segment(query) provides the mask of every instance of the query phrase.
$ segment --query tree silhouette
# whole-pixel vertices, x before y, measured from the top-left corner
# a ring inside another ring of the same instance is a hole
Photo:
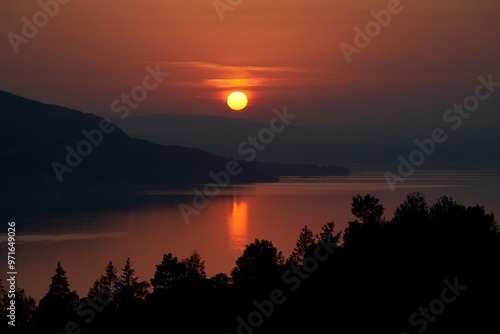
[[[117,288],[118,288],[118,276],[116,267],[113,265],[112,261],[109,261],[105,269],[105,274],[100,277],[99,282],[99,290],[105,290],[109,291],[110,295],[112,296]]]
[[[99,279],[96,279],[94,282],[92,287],[90,288],[87,296],[89,297],[87,298],[96,298],[101,290],[101,285]]]
[[[173,257],[172,253],[168,253],[163,255],[162,262],[158,265],[153,279],[151,279],[151,284],[153,287],[153,293],[163,290],[169,289],[177,282],[182,279],[186,277],[186,266],[183,262],[179,261],[177,257]]]
[[[427,203],[423,194],[416,192],[414,192],[407,195],[406,200],[396,209],[394,213],[393,222],[404,221],[408,224],[412,224],[416,223],[423,224],[429,222],[430,217],[429,208]]]
[[[52,277],[52,281],[50,285],[49,290],[45,296],[40,300],[39,305],[35,314],[35,320],[40,328],[56,330],[63,327],[65,323],[74,318],[75,316],[76,307],[79,301],[78,293],[70,290],[66,273],[62,267],[60,262],[58,262],[55,275]]]
[[[23,328],[29,328],[31,325],[32,318],[36,310],[36,303],[35,299],[28,295],[26,295],[25,290],[20,288],[16,288],[16,326]]]
[[[455,202],[451,197],[443,196],[437,200],[437,202],[432,205],[429,210],[430,219],[435,223],[438,222],[449,225],[460,223],[465,223],[464,220],[473,220],[476,222],[473,228],[484,230],[479,233],[487,234],[499,232],[498,225],[493,214],[486,214],[484,208],[479,206],[470,207],[466,207]]]
[[[119,281],[117,285],[120,292],[116,297],[122,302],[127,299],[139,301],[144,299],[148,291],[150,284],[145,281],[139,281],[135,275],[135,271],[132,267],[129,256],[127,259],[122,269],[122,273]]]
[[[328,222],[322,226],[322,230],[319,235],[320,236],[316,235],[317,239],[324,241],[328,241],[332,243],[337,244],[339,243],[341,238],[342,232],[335,233],[335,223],[333,222]]]
[[[247,245],[242,255],[236,261],[236,266],[231,273],[232,281],[236,284],[244,284],[250,281],[257,281],[256,284],[265,282],[274,281],[279,275],[284,264],[284,259],[281,252],[278,252],[277,248],[273,246],[272,242],[265,240],[261,240],[255,239],[255,241],[249,245]]]
[[[447,196],[443,196],[437,200],[437,202],[433,204],[429,211],[431,216],[434,221],[443,221],[451,222],[461,215],[465,213],[466,207],[462,205],[458,205],[452,198]]]
[[[8,294],[4,287],[1,278],[0,280],[0,317],[4,320],[0,325],[0,329],[7,328],[11,329],[10,325],[7,325],[7,322],[12,321],[7,316],[9,313],[7,309],[10,305],[10,301],[13,300],[15,301],[15,312],[16,310],[15,324],[16,328],[22,330],[27,330],[31,327],[32,323],[32,318],[34,313],[36,309],[36,301],[31,296],[27,296],[24,289],[20,288],[15,288],[15,299],[8,298]]]
[[[328,244],[318,241],[340,242],[341,233],[335,233],[333,221],[325,224],[315,239],[307,226],[301,229],[296,246],[288,262],[305,262],[303,266],[285,267],[283,256],[269,240],[257,239],[245,247],[229,277],[221,273],[207,280],[204,262],[196,250],[187,258],[180,261],[170,253],[164,254],[152,280],[153,293],[147,294],[148,283],[138,279],[128,257],[119,276],[110,261],[104,274],[94,283],[88,295],[96,296],[103,287],[114,289],[113,304],[99,310],[90,308],[98,313],[90,324],[82,324],[82,332],[95,333],[126,332],[150,332],[161,326],[174,333],[251,333],[250,324],[258,333],[307,332],[323,330],[334,323],[339,332],[362,333],[372,330],[395,333],[413,333],[425,330],[425,334],[460,332],[498,332],[498,315],[500,307],[490,302],[500,297],[500,271],[498,265],[500,258],[500,235],[495,217],[480,206],[463,206],[449,197],[442,197],[429,207],[421,193],[410,193],[389,222],[382,218],[383,208],[377,199],[370,195],[353,197],[353,212],[357,219],[344,230],[344,244],[334,251]],[[59,262],[49,290],[30,320],[36,303],[20,289],[16,290],[17,319],[28,333],[64,332],[64,325],[75,318],[75,293],[71,291],[64,271]],[[275,298],[281,294],[287,303],[278,304]],[[6,311],[0,299],[0,313]],[[440,320],[430,321],[431,314]],[[4,293],[0,280],[0,296]]]
[[[369,224],[380,223],[382,220],[382,216],[384,212],[384,207],[379,203],[379,199],[370,194],[368,194],[363,197],[359,195],[354,196],[352,202],[352,206],[351,211],[354,216],[361,220],[361,222],[365,224]]]
[[[145,281],[140,281],[131,265],[130,258],[127,259],[121,271],[120,279],[117,283],[117,287],[113,296],[113,303],[116,307],[116,319],[113,324],[108,317],[108,323],[106,327],[119,332],[139,332],[141,320],[140,319],[144,317],[144,312],[145,298],[148,292],[149,283]]]
[[[218,288],[225,286],[227,286],[231,281],[231,279],[227,274],[223,273],[219,273],[210,278],[210,282],[211,281],[213,287]]]
[[[379,203],[379,199],[370,194],[368,194],[363,197],[359,194],[353,197],[351,207],[352,214],[357,218],[361,220],[361,222],[356,219],[355,221],[348,222],[348,226],[344,232],[344,246],[348,248],[353,247],[358,250],[373,248],[377,246],[376,243],[380,243],[382,241],[380,240],[375,241],[383,229],[385,222],[382,217],[385,208]]]
[[[181,260],[186,268],[186,277],[191,280],[201,280],[206,278],[205,267],[205,261],[202,260],[199,254],[196,249],[192,253],[189,258]]]
[[[300,233],[294,249],[290,255],[288,261],[289,264],[298,266],[302,265],[304,258],[308,256],[312,251],[316,245],[316,242],[313,235],[312,231],[305,225],[303,229],[302,229]]]
[[[0,314],[3,316],[6,311],[7,306],[6,305],[6,301],[7,295],[4,287],[2,281],[1,277],[0,280]]]
[[[4,288],[2,281],[1,277],[0,280],[0,319],[4,319],[0,325],[0,330],[1,328],[3,333],[5,328],[6,331],[7,325],[8,327],[7,322],[11,320],[6,317],[7,316],[7,312],[8,302],[7,294]]]

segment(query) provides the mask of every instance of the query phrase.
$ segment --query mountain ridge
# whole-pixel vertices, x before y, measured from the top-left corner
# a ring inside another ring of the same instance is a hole
[[[7,186],[26,186],[57,185],[61,183],[57,178],[53,166],[54,161],[64,165],[70,148],[76,152],[81,141],[90,141],[82,133],[98,129],[104,119],[96,115],[27,99],[4,91],[0,91],[0,153],[4,161],[1,167],[0,182]],[[165,146],[130,137],[117,126],[112,132],[103,134],[102,142],[93,149],[71,172],[64,175],[62,184],[83,186],[92,185],[150,185],[167,186],[172,185],[202,183],[210,181],[207,175],[212,171],[216,172],[224,169],[230,159],[219,155],[214,155],[197,148],[189,148],[178,145]],[[238,161],[243,172],[231,178],[231,183],[274,182],[278,179],[257,171],[255,167],[245,161]]]
[[[258,160],[284,163],[335,164],[376,163],[398,163],[398,156],[408,154],[417,148],[413,141],[429,137],[432,128],[427,132],[417,132],[404,135],[394,135],[383,133],[371,136],[360,129],[350,131],[346,129],[337,131],[327,131],[323,129],[312,129],[289,125],[280,133],[275,134],[272,144],[259,153]],[[135,138],[147,139],[155,143],[183,145],[198,147],[211,153],[229,156],[238,156],[237,146],[250,135],[255,135],[260,129],[267,127],[265,123],[219,116],[164,114],[153,114],[149,115],[129,117],[120,124],[124,131]],[[480,126],[466,127],[456,131],[449,131],[449,140],[437,147],[436,152],[427,161],[431,163],[469,163],[473,162],[490,163],[500,163],[500,124],[489,124]],[[182,128],[183,132],[175,131]]]

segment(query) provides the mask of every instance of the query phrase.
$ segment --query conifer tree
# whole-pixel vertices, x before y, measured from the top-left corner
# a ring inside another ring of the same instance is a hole
[[[323,241],[325,242],[329,242],[335,244],[337,244],[340,240],[342,232],[335,233],[335,226],[334,222],[331,222],[327,223],[323,226],[319,236],[317,236],[318,239]]]
[[[186,272],[187,278],[196,280],[199,279],[204,279],[206,278],[205,267],[205,261],[202,260],[201,257],[196,249],[195,249],[189,258],[182,260],[182,261],[186,267]]]
[[[135,271],[132,267],[129,256],[127,259],[122,269],[122,273],[120,277],[120,281],[118,283],[118,288],[120,296],[125,296],[136,299],[143,300],[147,293],[150,285],[147,281],[139,281],[138,277],[135,275]]]
[[[56,331],[62,329],[65,323],[66,323],[75,317],[76,306],[80,300],[76,291],[71,291],[66,274],[59,261],[58,262],[55,275],[53,277],[47,294],[40,300],[39,305],[35,314],[35,321],[40,328],[44,329],[48,329]]]
[[[87,296],[89,297],[87,298],[97,298],[98,294],[99,294],[101,285],[98,278],[94,282],[92,287],[90,288]]]
[[[105,270],[105,274],[100,277],[99,282],[99,291],[105,290],[109,291],[109,292],[112,297],[114,293],[118,286],[118,276],[116,267],[113,265],[112,261],[109,261],[107,265]]]
[[[302,229],[300,233],[294,249],[290,255],[288,262],[294,265],[302,265],[304,259],[312,250],[316,244],[312,231],[305,225],[303,229]]]

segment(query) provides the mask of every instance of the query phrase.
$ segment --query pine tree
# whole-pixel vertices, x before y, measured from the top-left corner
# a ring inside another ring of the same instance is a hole
[[[130,259],[128,256],[127,259],[122,270],[121,278],[119,283],[120,287],[125,286],[131,286],[135,284],[133,283],[136,283],[138,279],[135,275],[135,271],[132,267],[131,264]]]
[[[54,297],[59,296],[64,296],[69,294],[70,292],[68,280],[66,276],[66,273],[62,267],[60,262],[58,262],[56,269],[56,274],[52,277],[52,281],[50,285],[48,295],[50,295]]]
[[[40,300],[39,305],[35,314],[35,321],[39,329],[57,331],[62,329],[65,323],[73,319],[75,316],[76,307],[79,301],[78,295],[75,291],[71,291],[69,285],[66,273],[62,267],[60,262],[58,262],[55,275],[53,277],[47,294]]]
[[[136,299],[143,300],[148,292],[147,290],[151,284],[145,281],[139,281],[135,275],[135,271],[132,267],[129,256],[127,259],[122,270],[120,281],[118,283],[118,287],[121,295],[128,295],[132,298]]]
[[[316,244],[312,231],[306,225],[301,231],[295,247],[289,257],[288,262],[293,265],[302,265],[304,258],[308,256],[308,254],[312,251]]]
[[[340,240],[342,232],[339,232],[335,234],[335,226],[334,222],[331,222],[327,223],[323,226],[319,236],[317,236],[318,239],[327,242],[329,242],[337,245]]]
[[[189,258],[182,260],[182,261],[186,267],[186,272],[187,278],[194,280],[204,279],[206,278],[205,267],[205,261],[202,260],[200,255],[199,254],[196,249],[195,249]]]
[[[97,279],[96,281],[95,279],[93,286],[90,288],[87,296],[89,297],[87,298],[97,298],[98,295],[101,289],[101,285],[99,279]]]
[[[112,297],[115,291],[118,287],[118,279],[117,270],[115,266],[113,265],[112,261],[109,261],[107,265],[105,270],[105,274],[100,277],[99,282],[99,289],[100,291],[105,290],[109,291],[109,292]]]

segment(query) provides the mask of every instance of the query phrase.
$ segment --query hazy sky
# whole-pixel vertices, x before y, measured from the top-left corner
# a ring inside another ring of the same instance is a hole
[[[0,6],[0,89],[29,98],[111,117],[110,103],[143,82],[146,66],[159,67],[171,74],[133,110],[130,115],[158,113],[187,114],[206,114],[262,120],[270,119],[272,108],[287,105],[289,111],[299,115],[294,125],[332,127],[359,124],[379,125],[381,129],[417,126],[430,129],[441,121],[444,110],[474,93],[478,75],[492,74],[500,82],[500,1],[493,0],[402,0],[397,7],[393,0],[219,0],[227,5],[233,2],[232,11],[225,11],[221,22],[212,0],[72,0],[60,6],[57,13],[44,24],[39,0],[2,0]],[[339,45],[344,42],[354,46],[355,26],[364,30],[367,23],[374,20],[370,11],[386,10],[388,6],[398,11],[387,26],[373,32],[370,43],[347,61]],[[481,105],[481,110],[467,121],[467,125],[500,122],[500,91]],[[12,33],[22,36],[23,16],[33,23],[33,14],[41,23],[38,31],[15,51],[7,34]],[[241,90],[249,96],[249,106],[241,112],[229,111],[224,97],[233,90]],[[50,4],[56,0],[41,0]]]

